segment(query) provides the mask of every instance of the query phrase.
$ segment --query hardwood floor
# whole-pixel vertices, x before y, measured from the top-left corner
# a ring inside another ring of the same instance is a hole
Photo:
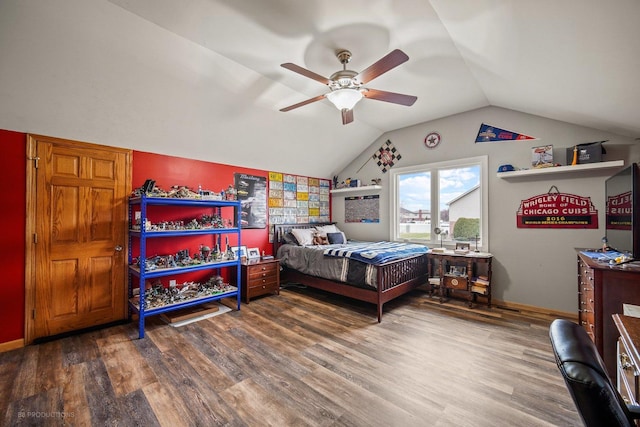
[[[312,289],[285,289],[280,295],[258,298],[234,311],[178,328],[170,327],[157,317],[148,320],[146,338],[139,341],[133,323],[69,337],[0,354],[0,425],[19,425],[264,426],[577,426],[582,425],[553,359],[548,337],[549,318],[500,309],[468,308],[461,301],[441,305],[421,288],[386,305],[382,322],[377,324],[374,305],[347,300]]]

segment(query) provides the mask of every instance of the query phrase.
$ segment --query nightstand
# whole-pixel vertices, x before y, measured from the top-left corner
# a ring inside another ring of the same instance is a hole
[[[241,292],[242,300],[248,304],[251,298],[270,293],[274,293],[279,294],[280,282],[280,268],[278,259],[263,260],[259,259],[254,260],[250,259],[242,263],[242,281]]]

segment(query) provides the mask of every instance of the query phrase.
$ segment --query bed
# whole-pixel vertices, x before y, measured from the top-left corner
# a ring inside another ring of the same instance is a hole
[[[381,322],[384,304],[426,283],[428,270],[427,248],[421,245],[399,244],[392,242],[346,242],[342,243],[333,241],[320,244],[299,243],[290,241],[292,233],[301,233],[294,230],[312,230],[335,226],[332,222],[320,224],[279,224],[274,226],[273,249],[283,268],[282,275],[283,282],[293,282],[377,305],[377,321]],[[389,250],[381,257],[369,255],[375,251],[364,251],[365,256],[355,255],[346,249],[350,243],[363,246],[368,243],[377,246],[387,245],[395,255],[388,256]],[[330,236],[336,233],[326,233]]]

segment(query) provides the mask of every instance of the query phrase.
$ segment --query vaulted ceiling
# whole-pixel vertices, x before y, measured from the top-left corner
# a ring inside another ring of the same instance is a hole
[[[640,0],[625,0],[275,0],[107,0],[123,14],[164,29],[204,51],[215,53],[224,69],[216,74],[208,96],[226,115],[215,125],[232,127],[238,134],[238,154],[250,158],[242,140],[271,139],[271,150],[259,149],[253,153],[263,163],[223,157],[225,162],[253,167],[267,162],[279,171],[278,156],[298,158],[318,152],[341,153],[321,168],[307,168],[312,175],[327,176],[338,171],[385,132],[487,106],[497,106],[634,137],[640,137]],[[327,99],[284,113],[278,109],[329,92],[325,85],[279,66],[288,61],[327,77],[341,68],[335,52],[347,48],[353,56],[348,68],[359,72],[394,49],[402,49],[411,59],[370,82],[367,87],[418,96],[415,105],[408,107],[367,99],[355,105],[353,124],[341,125],[340,113]]]

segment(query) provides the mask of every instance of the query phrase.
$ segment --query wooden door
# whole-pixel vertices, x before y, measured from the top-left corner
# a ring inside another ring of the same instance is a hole
[[[34,232],[32,244],[33,255],[30,275],[33,279],[27,299],[27,343],[33,339],[91,327],[123,319],[127,317],[126,290],[127,201],[130,185],[130,152],[126,150],[46,137],[30,135],[28,143],[33,169],[28,185],[35,190],[35,202],[32,195],[29,224]]]

